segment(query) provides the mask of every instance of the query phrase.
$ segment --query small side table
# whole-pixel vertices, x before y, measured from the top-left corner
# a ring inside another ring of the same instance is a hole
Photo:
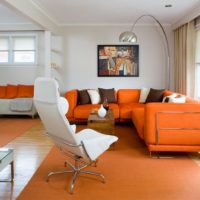
[[[1,148],[0,149],[0,171],[2,171],[6,166],[10,164],[11,166],[11,179],[9,180],[0,180],[0,182],[13,182],[14,178],[14,158],[13,160],[14,156],[14,151],[13,149]]]

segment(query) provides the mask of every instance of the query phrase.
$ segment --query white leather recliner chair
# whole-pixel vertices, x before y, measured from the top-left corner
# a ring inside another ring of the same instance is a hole
[[[102,134],[98,132],[91,129],[85,129],[75,134],[75,125],[70,125],[65,115],[68,110],[68,104],[67,100],[59,95],[59,89],[58,84],[55,79],[49,78],[37,78],[35,82],[34,101],[35,106],[48,134],[53,140],[55,144],[60,150],[64,154],[74,160],[74,164],[68,160],[66,163],[69,168],[69,170],[54,172],[49,173],[47,180],[48,180],[50,176],[55,175],[66,173],[71,173],[73,174],[70,185],[70,193],[73,193],[74,185],[77,177],[79,173],[89,174],[93,175],[98,176],[105,182],[104,176],[100,173],[89,171],[84,170],[86,167],[91,165],[96,162],[97,158],[105,151],[109,148],[111,144],[119,139],[115,136]]]

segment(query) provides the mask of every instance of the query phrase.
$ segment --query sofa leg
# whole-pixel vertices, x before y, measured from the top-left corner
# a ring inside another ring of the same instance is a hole
[[[155,158],[160,159],[160,156],[158,152],[155,152],[149,151],[149,154],[151,158]],[[154,157],[154,155],[155,155],[155,156]]]

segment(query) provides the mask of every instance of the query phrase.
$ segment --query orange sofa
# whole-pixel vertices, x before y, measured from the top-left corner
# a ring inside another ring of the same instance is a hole
[[[176,151],[195,152],[200,151],[200,106],[199,102],[186,96],[186,103],[151,103],[143,104],[139,103],[140,91],[139,89],[119,89],[117,92],[117,104],[109,104],[110,108],[113,109],[116,121],[122,121],[132,120],[135,127],[140,138],[144,140],[150,152],[159,151]],[[77,90],[73,90],[66,92],[65,96],[69,103],[69,110],[67,114],[68,119],[73,120],[71,121],[87,120],[87,119],[92,108],[98,108],[100,105],[99,104],[95,105],[88,104],[84,105],[77,105],[78,95]],[[165,91],[163,96],[169,96],[172,92],[170,91]]]
[[[142,104],[138,103],[140,95],[140,90],[138,89],[119,89],[116,94],[117,98],[117,103],[110,103],[109,106],[113,111],[114,112],[114,116],[116,121],[124,121],[131,120],[132,112],[133,109],[138,108],[144,107],[144,104]],[[101,104],[92,104],[78,105],[78,91],[76,90],[72,90],[65,93],[65,98],[68,100],[69,104],[69,109],[67,114],[67,118],[71,121],[86,121],[92,109],[99,108]]]
[[[0,115],[28,115],[32,116],[32,119],[37,113],[37,112],[32,101],[33,96],[34,92],[34,86],[32,85],[14,85],[8,84],[4,86],[2,85],[0,85]],[[28,108],[27,106],[27,102],[25,101],[29,101],[30,102]],[[13,109],[13,104],[15,105]],[[17,104],[17,108],[16,106]]]

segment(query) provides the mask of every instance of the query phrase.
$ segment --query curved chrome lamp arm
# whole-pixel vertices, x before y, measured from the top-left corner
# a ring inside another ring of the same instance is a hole
[[[143,15],[142,15],[138,18],[136,20],[132,26],[131,30],[129,31],[124,32],[120,34],[119,40],[122,42],[135,42],[137,41],[137,37],[136,36],[133,32],[134,29],[137,23],[141,18],[146,17],[150,17],[154,19],[157,23],[161,29],[165,39],[167,51],[167,70],[168,76],[167,85],[167,89],[171,88],[170,87],[170,57],[169,44],[166,32],[165,32],[164,28],[161,23],[160,23],[158,19],[156,19],[153,15],[147,14]]]

